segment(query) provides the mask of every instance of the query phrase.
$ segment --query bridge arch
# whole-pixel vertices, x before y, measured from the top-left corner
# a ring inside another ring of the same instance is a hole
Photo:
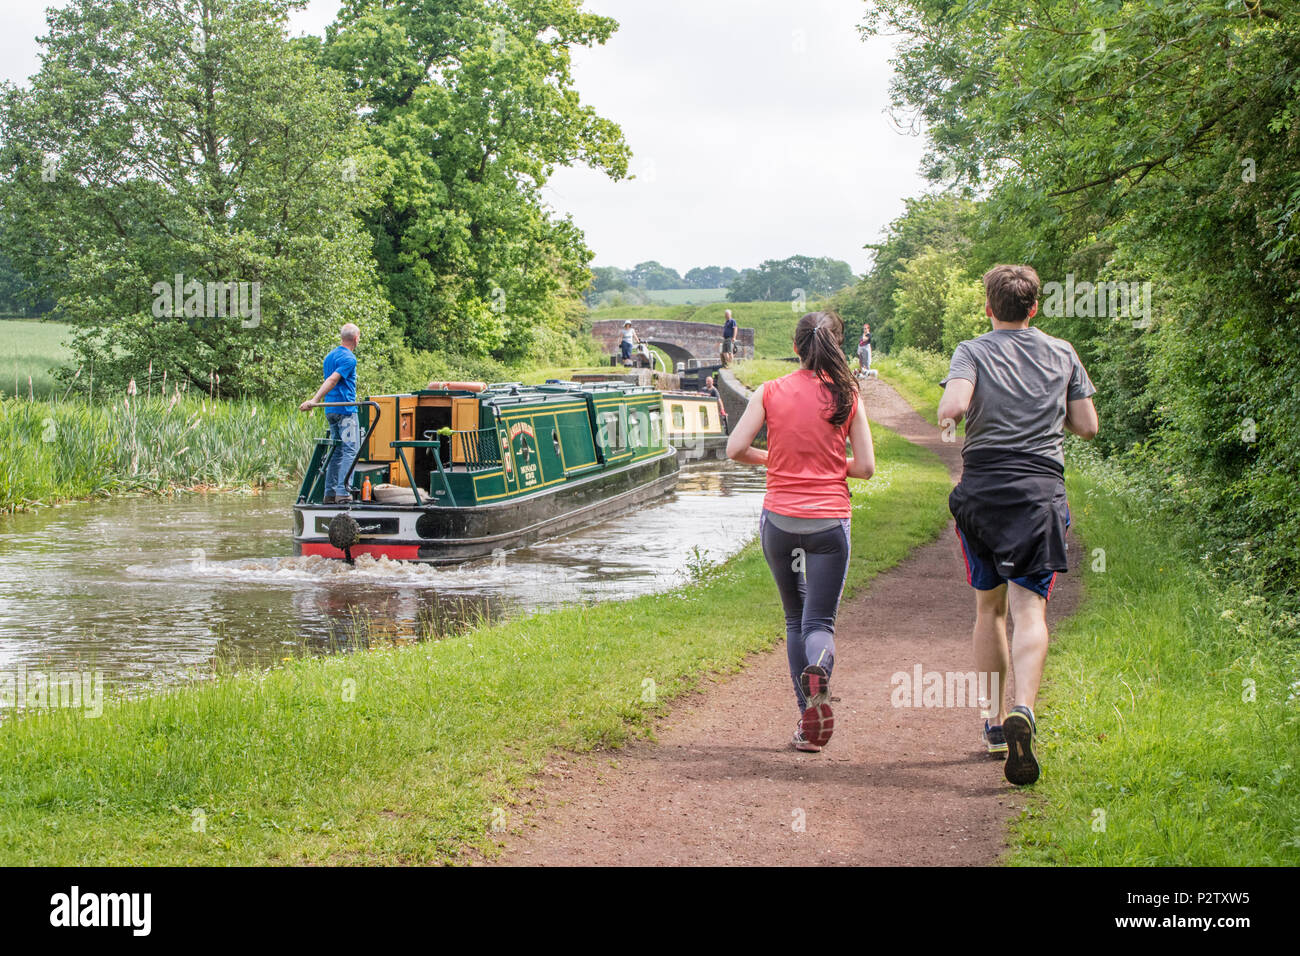
[[[716,361],[721,348],[722,324],[628,317],[617,317],[593,321],[591,334],[612,354],[618,353],[624,322],[631,321],[640,339],[663,350],[675,362],[684,362],[691,358]],[[754,328],[737,328],[736,359],[754,358]]]

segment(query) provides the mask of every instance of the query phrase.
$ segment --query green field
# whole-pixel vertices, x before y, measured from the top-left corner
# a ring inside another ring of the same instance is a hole
[[[18,395],[29,396],[29,376],[31,393],[36,398],[48,398],[58,390],[51,371],[72,362],[72,355],[64,343],[71,328],[66,324],[36,320],[0,320],[0,398]]]
[[[747,654],[772,647],[785,637],[779,602],[760,549],[752,543],[728,563],[705,571],[697,583],[666,594],[564,610],[484,627],[454,638],[292,662],[268,672],[238,674],[153,697],[110,704],[98,720],[67,708],[7,721],[0,739],[0,865],[327,863],[331,864],[437,863],[475,857],[496,847],[493,820],[517,828],[513,806],[524,797],[553,753],[614,746],[649,732],[668,702],[742,666]],[[933,455],[882,429],[874,430],[881,468],[870,482],[854,482],[850,593],[939,532],[946,520],[947,472]]]
[[[702,289],[682,288],[680,289],[646,290],[645,294],[654,302],[676,306],[693,304],[698,305],[726,301],[727,289]]]

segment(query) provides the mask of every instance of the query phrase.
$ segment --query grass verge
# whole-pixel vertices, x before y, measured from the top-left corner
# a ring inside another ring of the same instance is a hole
[[[694,583],[667,594],[564,610],[477,629],[458,637],[331,658],[293,661],[269,672],[239,674],[154,697],[108,704],[98,720],[71,709],[52,709],[7,722],[0,734],[0,864],[73,864],[438,863],[494,849],[498,837],[490,829],[494,808],[508,810],[555,752],[617,746],[632,735],[647,734],[666,703],[718,675],[738,670],[747,654],[769,648],[783,637],[779,602],[760,550],[753,544]],[[883,429],[875,429],[882,469],[872,481],[854,484],[853,554],[848,586],[853,591],[942,530],[948,477],[938,458]]]
[[[1117,866],[1181,865],[1185,866],[1300,865],[1300,621],[1215,575],[1177,535],[1173,524],[1096,465],[1071,470],[1071,506],[1089,552],[1085,555],[1086,599],[1081,609],[1055,631],[1039,710],[1040,746],[1044,774],[1025,813],[1015,825],[1009,863]]]
[[[731,370],[744,386],[752,391],[765,382],[790,374],[799,368],[798,363],[771,359],[753,359],[736,362]]]

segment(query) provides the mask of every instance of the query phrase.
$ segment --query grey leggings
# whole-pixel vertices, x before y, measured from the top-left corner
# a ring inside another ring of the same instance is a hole
[[[829,528],[808,533],[790,532],[776,526],[765,510],[760,519],[760,537],[764,555],[775,579],[785,612],[789,668],[800,713],[808,706],[799,682],[800,673],[809,665],[821,665],[830,674],[834,661],[834,627],[850,557],[849,519],[840,519]]]

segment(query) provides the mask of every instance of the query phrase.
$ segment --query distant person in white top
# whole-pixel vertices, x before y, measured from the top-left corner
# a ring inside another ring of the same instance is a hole
[[[630,320],[624,323],[620,344],[620,352],[622,361],[626,363],[631,360],[634,348],[640,341]]]

